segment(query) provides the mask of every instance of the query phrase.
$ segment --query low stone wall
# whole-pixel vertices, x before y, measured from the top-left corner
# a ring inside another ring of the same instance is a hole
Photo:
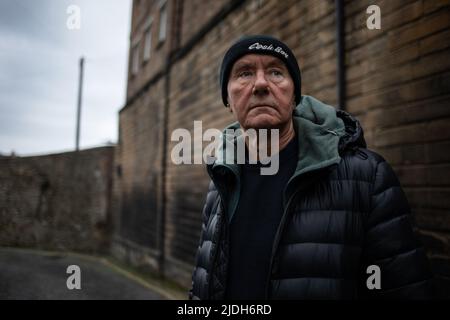
[[[109,146],[75,152],[29,157],[0,157],[0,246],[23,247],[70,251],[93,252],[106,252],[109,248],[111,230],[110,207],[110,201],[114,147]]]

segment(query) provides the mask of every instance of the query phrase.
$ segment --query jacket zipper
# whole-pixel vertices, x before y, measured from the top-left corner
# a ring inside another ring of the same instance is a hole
[[[290,197],[287,203],[284,211],[279,225],[275,236],[269,263],[269,271],[267,277],[265,288],[265,298],[267,301],[269,293],[269,289],[272,273],[273,262],[276,250],[277,250],[278,246],[281,236],[282,231],[286,222],[287,214],[289,210],[290,205],[292,201],[295,196],[299,191],[299,189],[296,189],[292,195]]]

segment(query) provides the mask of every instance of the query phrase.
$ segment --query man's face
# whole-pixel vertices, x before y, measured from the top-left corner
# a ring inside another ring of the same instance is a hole
[[[227,88],[228,92],[228,101],[232,110],[241,126],[245,130],[252,128],[255,129],[267,128],[268,129],[277,128],[281,130],[289,125],[292,120],[292,112],[295,105],[294,88],[293,81],[284,63],[279,59],[270,55],[248,54],[235,61],[231,71]]]

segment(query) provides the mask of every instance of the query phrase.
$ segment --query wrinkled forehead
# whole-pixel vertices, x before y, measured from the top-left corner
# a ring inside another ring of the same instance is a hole
[[[275,56],[263,54],[246,54],[235,61],[233,65],[232,70],[247,66],[250,67],[254,67],[260,64],[265,67],[278,67],[282,68],[287,69],[287,67],[283,61]]]

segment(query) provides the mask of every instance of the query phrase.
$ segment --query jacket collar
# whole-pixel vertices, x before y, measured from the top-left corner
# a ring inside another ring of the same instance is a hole
[[[306,173],[329,167],[340,162],[340,154],[345,148],[366,147],[362,129],[358,121],[346,112],[338,110],[310,96],[304,95],[293,113],[293,121],[298,143],[298,160],[295,172],[287,184],[284,195],[288,199],[293,190],[293,180]],[[230,156],[230,152],[226,152],[227,147],[236,147],[236,141],[243,138],[239,132],[233,135],[227,134],[227,128],[235,131],[241,127],[236,121],[224,129],[221,139],[221,143],[217,151],[215,163],[206,166],[208,173],[215,184],[220,194],[224,197],[230,222],[239,200],[240,188],[240,173],[241,167],[236,162],[236,152],[233,152],[233,157]]]

